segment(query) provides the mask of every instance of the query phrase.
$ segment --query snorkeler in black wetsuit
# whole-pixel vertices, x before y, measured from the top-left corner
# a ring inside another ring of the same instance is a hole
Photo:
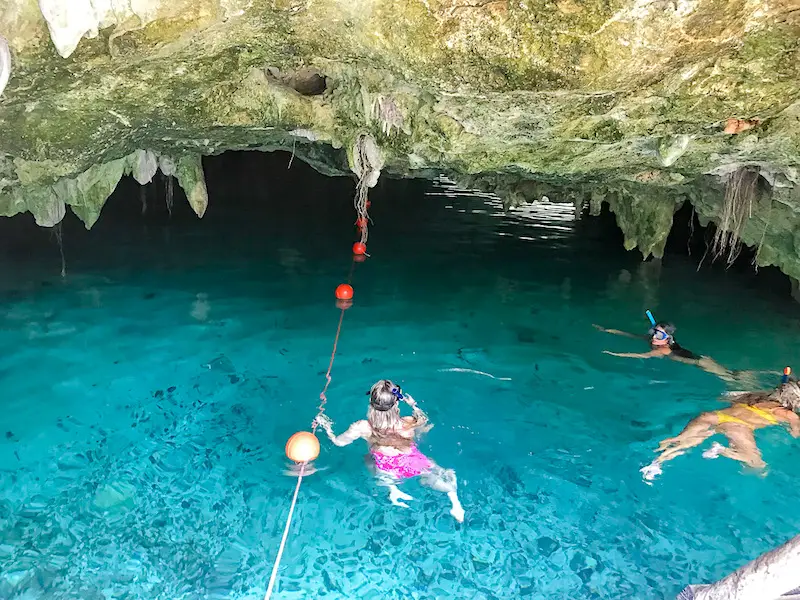
[[[649,342],[651,350],[645,353],[617,353],[606,350],[602,352],[613,356],[631,358],[658,358],[667,357],[676,361],[695,365],[707,372],[715,375],[727,381],[740,381],[744,372],[734,372],[724,367],[709,357],[698,355],[680,346],[674,338],[675,326],[666,322],[653,323],[647,335],[638,335],[614,329],[607,329],[600,326],[594,325],[598,330],[608,333],[638,339],[643,339]]]

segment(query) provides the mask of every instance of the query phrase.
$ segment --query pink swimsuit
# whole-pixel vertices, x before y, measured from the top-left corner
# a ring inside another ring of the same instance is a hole
[[[389,474],[398,479],[404,479],[417,476],[427,471],[432,465],[431,461],[419,451],[416,445],[412,445],[409,453],[394,455],[388,455],[375,451],[371,452],[378,470]]]

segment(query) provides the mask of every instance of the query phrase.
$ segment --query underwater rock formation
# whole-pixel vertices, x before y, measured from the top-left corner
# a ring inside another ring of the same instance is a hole
[[[143,184],[159,169],[178,180],[199,217],[208,204],[200,157],[228,150],[287,150],[327,175],[430,177],[440,173],[497,192],[508,206],[547,199],[595,210],[604,202],[614,212],[628,248],[660,257],[677,207],[690,201],[703,223],[720,223],[733,214],[726,188],[741,169],[759,172],[758,192],[735,205],[748,210],[733,239],[758,248],[759,265],[775,265],[800,280],[800,181],[800,11],[796,0],[527,0],[515,3],[499,0],[65,0],[6,0],[0,8],[0,84],[0,130],[0,216],[30,211],[41,226],[55,225],[68,205],[90,228],[122,175],[131,174]],[[369,139],[369,170],[360,167],[357,148],[364,150]]]

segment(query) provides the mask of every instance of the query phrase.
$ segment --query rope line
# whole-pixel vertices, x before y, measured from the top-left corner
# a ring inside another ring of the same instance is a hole
[[[343,308],[340,312],[339,320],[329,364],[325,377],[326,381],[324,386],[319,396],[320,402],[318,409],[317,418],[324,413],[327,402],[326,392],[332,380],[331,373],[335,358],[344,317],[345,309]],[[318,427],[318,421],[316,417],[312,424],[312,432],[315,433]]]
[[[276,559],[274,564],[264,599],[269,600],[271,596],[273,588],[277,579],[277,575],[282,556],[288,536],[297,500],[300,487],[304,474],[306,463],[302,463],[298,478],[286,523]]]
[[[270,600],[277,579],[278,571],[287,540],[295,509],[301,484],[305,473],[305,469],[308,463],[301,463],[297,482],[284,529],[281,541],[269,581],[264,600]],[[318,409],[317,418],[325,412],[327,401],[326,393],[332,380],[331,374],[343,325],[344,313],[350,305],[342,305],[332,349],[330,360],[325,376],[325,383],[319,396],[320,402]],[[366,201],[366,190],[361,196],[361,192],[357,193],[356,209],[359,216],[366,220],[361,228],[361,239],[364,243],[367,238],[367,232],[366,219],[368,219]],[[348,284],[352,284],[356,261],[353,259],[348,277]],[[312,424],[312,432],[315,433],[319,425],[316,417]]]
[[[326,381],[322,390],[319,396],[320,402],[318,409],[317,417],[321,416],[325,411],[325,407],[327,403],[327,398],[326,393],[332,380],[331,374],[342,328],[344,316],[347,306],[343,306],[341,309],[337,328],[335,336],[329,365],[325,377]],[[348,277],[348,284],[352,283],[356,261],[352,261]],[[316,417],[312,424],[312,432],[315,433],[319,425]]]

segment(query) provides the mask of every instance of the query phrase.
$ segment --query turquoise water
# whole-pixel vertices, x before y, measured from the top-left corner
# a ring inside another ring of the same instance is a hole
[[[274,598],[671,599],[687,584],[715,580],[800,530],[796,501],[800,445],[778,428],[757,433],[770,473],[763,479],[724,459],[705,461],[697,451],[671,462],[651,487],[638,474],[660,438],[676,433],[697,412],[720,406],[714,398],[727,388],[719,379],[682,364],[612,358],[601,350],[639,351],[640,344],[594,331],[592,324],[644,331],[644,309],[677,323],[680,343],[734,368],[779,369],[797,361],[798,307],[743,273],[696,267],[697,257],[670,256],[663,265],[643,264],[596,221],[574,221],[572,209],[551,205],[504,216],[495,200],[453,190],[451,184],[393,181],[374,191],[369,261],[354,269],[355,306],[347,312],[329,395],[329,413],[339,431],[366,413],[365,392],[376,378],[391,377],[415,396],[436,425],[420,445],[433,459],[457,471],[467,522],[459,527],[447,513],[446,498],[410,482],[413,509],[391,507],[363,466],[364,446],[335,448],[324,440],[317,473],[304,481]],[[60,279],[58,251],[46,232],[36,229],[5,235],[0,260],[0,375],[3,385],[0,443],[0,599],[262,599],[295,482],[284,474],[283,444],[292,432],[309,427],[322,385],[338,316],[331,290],[349,275],[352,232],[351,181],[324,179],[297,163],[286,172],[285,157],[257,155],[216,159],[208,174],[213,204],[203,222],[192,218],[178,205],[171,225],[160,215],[141,219],[138,192],[127,183],[113,199],[97,228],[87,235],[73,223],[64,230],[67,278]]]

